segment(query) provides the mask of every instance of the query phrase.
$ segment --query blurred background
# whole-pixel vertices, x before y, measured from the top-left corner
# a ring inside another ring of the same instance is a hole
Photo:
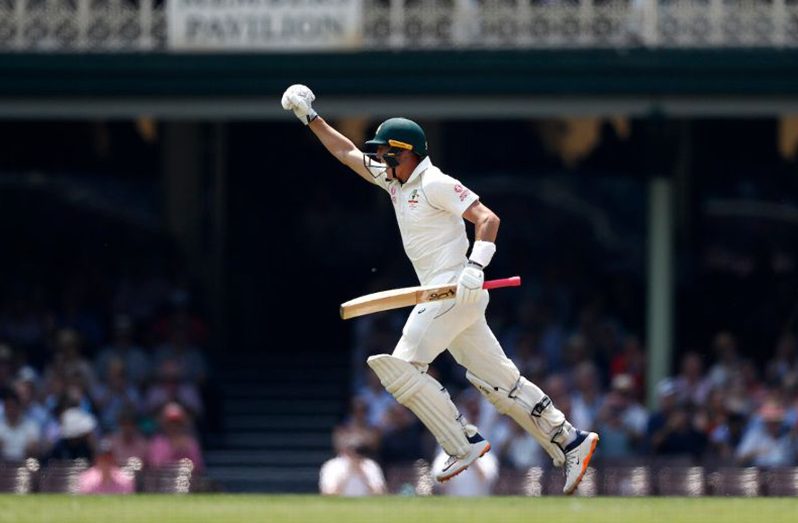
[[[176,0],[0,0],[0,411],[0,488],[18,492],[324,492],[323,467],[337,457],[374,466],[365,474],[328,480],[340,494],[557,494],[563,480],[532,440],[480,398],[447,352],[430,369],[494,445],[483,469],[451,482],[451,492],[429,484],[427,471],[440,449],[409,412],[394,402],[364,365],[367,355],[393,351],[408,309],[343,322],[337,305],[367,292],[418,284],[403,252],[389,200],[329,156],[312,134],[279,106],[284,88],[302,82],[316,91],[318,112],[360,145],[387,116],[408,116],[424,126],[434,163],[472,188],[503,220],[489,277],[522,276],[523,287],[493,292],[487,317],[509,356],[579,427],[600,431],[603,442],[581,494],[794,495],[798,490],[798,259],[798,4],[790,0],[322,0],[223,2]]]

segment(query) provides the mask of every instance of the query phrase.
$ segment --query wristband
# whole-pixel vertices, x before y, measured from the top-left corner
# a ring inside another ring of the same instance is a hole
[[[478,240],[474,242],[469,260],[478,264],[482,267],[487,267],[496,251],[495,243],[491,242]]]
[[[305,117],[305,125],[309,125],[309,123],[310,123],[318,117],[318,113],[311,107],[310,107]]]

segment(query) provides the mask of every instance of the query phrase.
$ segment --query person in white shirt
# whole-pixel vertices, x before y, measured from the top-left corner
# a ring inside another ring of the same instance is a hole
[[[319,489],[321,494],[339,496],[361,496],[380,495],[386,493],[386,484],[383,470],[377,462],[364,455],[363,441],[354,434],[340,434],[335,439],[335,444],[338,450],[337,456],[328,460],[322,465],[319,475]]]
[[[798,428],[785,426],[785,411],[782,406],[774,402],[767,402],[758,410],[758,418],[751,423],[736,451],[736,460],[740,465],[762,467],[785,467],[794,465],[798,454]]]
[[[19,398],[13,390],[5,390],[3,400],[4,410],[3,415],[0,419],[0,455],[3,461],[14,462],[24,461],[27,457],[34,457],[38,455],[39,447],[40,431],[36,423],[24,417]]]
[[[485,315],[490,295],[483,289],[484,271],[495,254],[499,217],[480,200],[475,192],[434,165],[428,154],[425,132],[417,123],[405,118],[391,118],[383,122],[366,145],[372,151],[365,154],[347,138],[327,123],[311,106],[316,96],[306,85],[294,84],[283,93],[282,105],[311,130],[328,152],[364,179],[386,191],[393,205],[404,248],[422,285],[456,283],[455,298],[420,304],[410,312],[399,341],[391,354],[380,354],[369,357],[367,362],[396,400],[413,412],[432,434],[449,457],[432,471],[437,482],[445,482],[463,471],[490,450],[490,444],[460,413],[444,387],[426,372],[431,362],[446,349],[467,370],[466,377],[500,412],[513,418],[544,447],[556,465],[566,467],[564,493],[572,494],[583,477],[598,442],[598,434],[575,429],[542,390],[522,376],[514,363],[509,359],[487,323]],[[470,255],[465,221],[474,225],[474,240]]]

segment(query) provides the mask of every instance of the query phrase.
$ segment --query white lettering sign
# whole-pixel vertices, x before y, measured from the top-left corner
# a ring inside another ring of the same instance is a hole
[[[167,12],[168,20],[168,41],[170,49],[181,51],[233,51],[273,49],[285,51],[296,50],[321,50],[359,47],[362,42],[362,0],[169,0]]]

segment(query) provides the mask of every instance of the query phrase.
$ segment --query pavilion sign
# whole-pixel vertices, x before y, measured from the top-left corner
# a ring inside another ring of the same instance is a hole
[[[357,48],[362,45],[362,0],[169,0],[167,9],[168,25],[168,44],[170,49],[176,51],[250,51],[267,50],[294,51]]]

